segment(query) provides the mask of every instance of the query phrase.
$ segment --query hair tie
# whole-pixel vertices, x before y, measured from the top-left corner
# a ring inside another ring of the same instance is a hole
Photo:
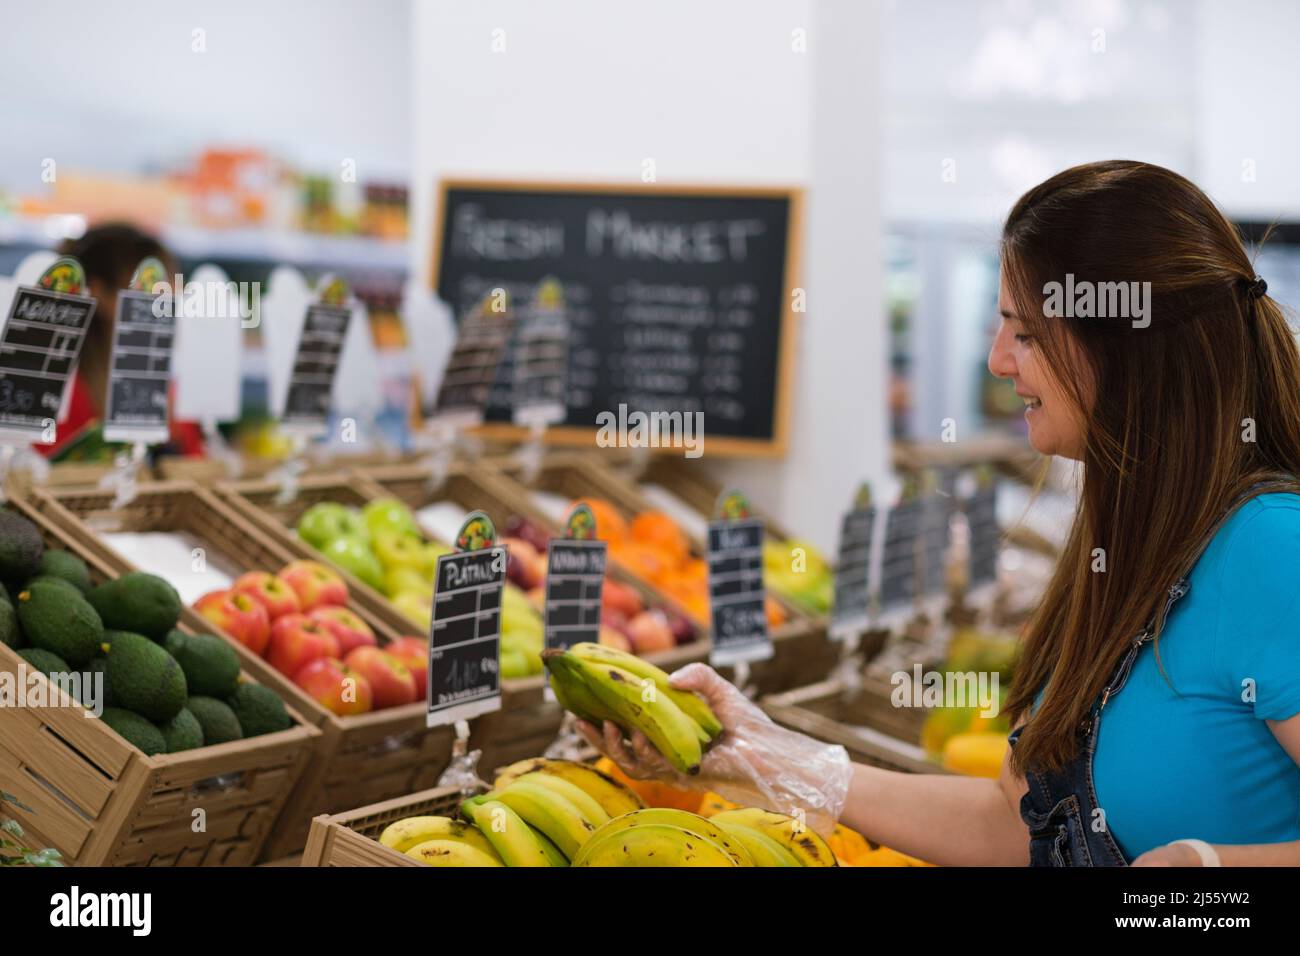
[[[1254,281],[1248,285],[1247,290],[1248,295],[1252,298],[1260,298],[1266,294],[1268,288],[1267,283],[1262,277],[1256,276]]]

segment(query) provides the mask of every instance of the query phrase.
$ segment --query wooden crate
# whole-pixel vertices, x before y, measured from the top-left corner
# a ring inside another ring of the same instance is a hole
[[[855,691],[847,693],[841,680],[832,679],[764,698],[761,703],[765,711],[778,723],[821,740],[844,746],[854,761],[899,771],[948,773],[937,761],[930,759],[920,745],[921,730],[927,711],[920,708],[895,708],[890,699],[891,686],[886,679],[870,677]]]
[[[174,754],[146,756],[98,719],[90,719],[66,696],[51,687],[63,705],[38,708],[0,707],[0,786],[16,795],[32,812],[5,803],[0,811],[21,823],[29,846],[57,848],[68,865],[250,865],[255,862],[296,782],[300,779],[320,732],[290,705],[294,725],[285,731]],[[38,525],[47,546],[65,548],[86,561],[95,584],[118,576],[123,569],[84,547],[85,540],[54,523],[27,502],[15,501],[9,506]],[[16,677],[23,662],[16,652],[0,644],[0,670]],[[206,820],[202,832],[194,832],[195,812],[202,810]],[[258,679],[245,670],[244,680]],[[188,620],[181,628],[194,631]]]
[[[407,817],[424,815],[443,816],[456,816],[464,796],[458,788],[446,787],[429,789],[335,814],[318,816],[312,821],[310,833],[300,866],[307,867],[374,866],[393,867],[422,865],[418,862],[379,843],[378,838],[387,825]]]
[[[281,502],[279,484],[265,481],[232,482],[219,486],[218,492],[247,519],[302,557],[318,559],[322,556],[290,530],[309,507],[320,502],[334,502],[358,508],[377,497],[395,496],[416,510],[438,500],[451,500],[466,510],[481,509],[501,525],[510,514],[521,513],[545,524],[544,516],[530,512],[526,505],[512,500],[491,471],[454,464],[440,488],[430,489],[429,472],[419,464],[366,469],[344,474],[307,476],[299,481],[297,497]],[[557,703],[544,698],[542,676],[502,681],[502,710],[480,716],[471,725],[471,746],[482,750],[481,766],[496,766],[541,753],[558,733],[563,714]],[[360,607],[395,628],[414,629],[411,623],[381,594],[339,568]],[[707,642],[700,640],[651,658],[666,670],[706,657]],[[626,575],[616,575],[620,581],[637,589],[648,602],[662,601],[657,595]]]
[[[311,819],[321,813],[364,804],[433,785],[450,760],[452,737],[451,728],[426,728],[425,705],[420,702],[349,717],[338,717],[305,694],[284,675],[187,607],[181,619],[192,629],[207,629],[230,639],[248,671],[300,711],[321,732],[311,762],[288,800],[265,850],[267,858],[283,857],[299,850],[305,842]],[[35,494],[33,504],[55,521],[87,539],[87,547],[120,573],[133,568],[129,562],[94,535],[94,529],[187,532],[202,541],[210,560],[222,560],[238,569],[274,571],[300,556],[241,516],[210,491],[185,482],[142,484],[135,499],[120,509],[112,510],[112,494],[84,489]],[[385,621],[368,614],[364,605],[353,599],[350,606],[373,627],[382,645],[398,635]]]

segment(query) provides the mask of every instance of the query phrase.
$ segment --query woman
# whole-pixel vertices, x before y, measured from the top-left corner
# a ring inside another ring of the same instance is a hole
[[[1028,628],[1008,707],[1014,728],[999,780],[903,774],[850,763],[844,752],[773,725],[731,686],[702,664],[674,674],[674,683],[708,697],[729,732],[707,757],[695,782],[788,812],[803,809],[814,827],[837,817],[873,840],[942,865],[1300,865],[1300,480],[1300,355],[1285,318],[1256,275],[1236,230],[1193,183],[1163,168],[1118,160],[1068,169],[1026,193],[1010,212],[1002,238],[1001,324],[988,358],[992,373],[1012,379],[1025,401],[1030,443],[1041,453],[1080,460],[1083,478],[1077,513],[1064,553]],[[639,734],[627,746],[614,726],[582,732],[634,775],[664,775],[666,765]]]

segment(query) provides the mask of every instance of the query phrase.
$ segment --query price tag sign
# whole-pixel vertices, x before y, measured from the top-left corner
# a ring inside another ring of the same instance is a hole
[[[872,590],[872,548],[876,526],[877,510],[871,505],[869,487],[864,483],[859,490],[852,509],[842,518],[834,585],[834,601],[829,630],[830,637],[837,640],[851,640],[869,628]]]
[[[922,498],[921,563],[921,595],[927,598],[944,595],[947,591],[946,561],[951,540],[951,519],[953,511],[954,497],[951,489],[940,486],[936,474],[927,472],[924,479]]]
[[[886,513],[883,550],[881,566],[880,601],[882,611],[894,611],[904,607],[910,608],[914,605],[918,592],[918,549],[922,526],[922,508],[914,488],[906,489],[900,501]]]
[[[502,597],[507,561],[505,548],[495,544],[495,527],[486,514],[477,510],[467,517],[456,539],[457,552],[440,556],[437,563],[434,606],[430,634],[426,724],[431,727],[452,723],[500,709],[501,699],[499,665]]]
[[[584,642],[598,642],[601,620],[602,596],[606,565],[607,543],[596,538],[596,525],[593,513],[587,505],[581,503],[571,513],[567,522],[566,537],[551,539],[548,546],[548,563],[545,612],[545,647],[566,649],[574,644]]]
[[[341,279],[326,279],[319,302],[308,307],[294,358],[282,421],[287,429],[302,433],[317,434],[325,430],[331,408],[336,375],[352,312],[347,303],[349,294],[347,284]]]
[[[967,499],[965,507],[969,530],[969,584],[971,588],[990,583],[996,580],[1001,534],[997,518],[997,501],[998,489],[996,480],[989,476],[980,480],[974,493]]]
[[[95,307],[95,299],[85,294],[85,273],[77,260],[67,257],[56,260],[39,278],[35,286],[18,286],[0,334],[0,441],[16,444],[38,443],[51,444],[57,440],[57,424],[70,378],[74,372]]]
[[[707,558],[712,627],[711,663],[717,667],[771,658],[773,650],[767,628],[766,598],[763,574],[763,545],[765,533],[763,521],[752,516],[747,500],[739,491],[731,490],[720,496],[716,519],[709,522]]]
[[[151,290],[166,279],[163,264],[151,256],[139,264],[127,290],[119,291],[111,355],[104,432],[106,441],[151,444],[165,442],[169,438],[168,401],[175,327],[170,296],[156,296]]]
[[[540,284],[534,299],[520,322],[512,348],[513,386],[513,421],[520,425],[545,427],[563,422],[567,416],[566,397],[570,328],[564,308],[563,289],[557,280],[549,277]]]
[[[482,423],[497,369],[509,344],[515,323],[508,296],[504,289],[494,289],[482,298],[474,308],[461,320],[454,349],[444,373],[431,417],[437,425],[452,427],[472,427]]]

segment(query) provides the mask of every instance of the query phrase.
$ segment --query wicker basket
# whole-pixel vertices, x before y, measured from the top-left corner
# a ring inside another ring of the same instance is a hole
[[[312,822],[309,838],[300,863],[305,867],[367,866],[397,867],[402,866],[422,866],[418,862],[379,843],[377,838],[389,824],[408,817],[425,815],[438,816],[456,816],[464,795],[458,788],[444,787],[423,790],[419,792],[335,814],[318,816]]]
[[[878,678],[868,678],[858,690],[847,692],[841,680],[832,679],[765,698],[761,702],[764,710],[779,723],[819,739],[844,746],[854,761],[899,771],[948,773],[939,763],[929,758],[919,743],[926,710],[914,708],[896,708],[890,701],[890,683]]]
[[[325,709],[262,659],[225,634],[232,642],[249,672],[276,691],[321,731],[312,761],[287,803],[264,854],[272,859],[298,852],[304,844],[311,819],[320,813],[364,804],[433,785],[450,759],[452,735],[450,728],[426,728],[425,705],[421,702],[342,718]],[[200,540],[212,560],[221,559],[242,570],[275,570],[300,556],[249,522],[211,492],[186,482],[142,484],[135,499],[120,509],[112,509],[112,495],[101,491],[71,490],[35,494],[31,502],[52,519],[87,540],[86,547],[120,573],[132,569],[130,563],[94,536],[94,529],[187,532]],[[362,602],[353,600],[353,608],[370,624],[383,644],[397,636],[384,620],[368,615]],[[221,632],[188,607],[181,619],[192,628]]]
[[[55,847],[69,865],[250,865],[255,862],[321,734],[291,705],[289,710],[295,724],[289,730],[174,754],[146,756],[99,720],[87,719],[80,708],[68,705],[37,708],[0,707],[0,786],[16,795],[32,812],[5,803],[0,808],[23,826],[29,845]],[[86,549],[84,539],[55,524],[26,502],[16,501],[10,506],[36,524],[48,546],[65,548],[85,560],[96,583],[119,576],[123,568]],[[16,676],[23,660],[10,648],[0,645],[0,669]],[[196,810],[203,812],[204,828],[195,833]],[[259,679],[245,671],[244,680]],[[194,631],[191,620],[182,629]]]

